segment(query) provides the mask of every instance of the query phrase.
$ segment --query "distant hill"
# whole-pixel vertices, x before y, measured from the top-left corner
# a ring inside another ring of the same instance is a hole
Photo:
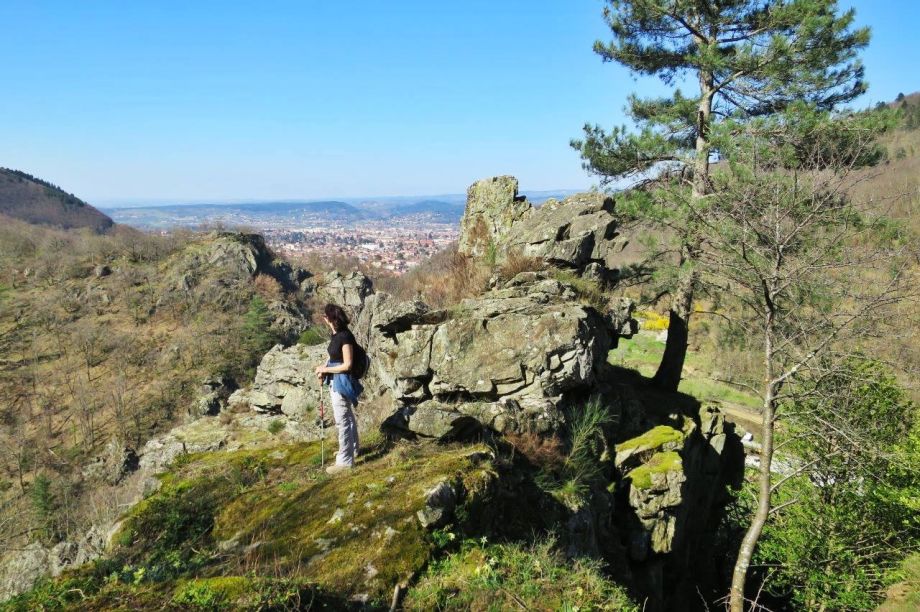
[[[112,219],[72,194],[67,193],[57,186],[20,171],[0,167],[0,213],[33,224],[51,226],[67,229],[86,227],[98,232],[103,232],[115,225]]]
[[[250,223],[281,223],[296,220],[304,221],[321,219],[325,221],[350,222],[377,217],[372,213],[368,213],[342,201],[267,201],[244,203],[203,203],[132,207],[114,207],[104,209],[120,223],[140,228],[168,229],[174,227],[192,227],[211,224],[244,225]]]
[[[420,214],[429,215],[438,221],[459,223],[464,211],[466,205],[462,202],[449,202],[437,200],[424,200],[416,202],[396,205],[388,211],[388,217],[395,218],[411,215],[416,215]]]

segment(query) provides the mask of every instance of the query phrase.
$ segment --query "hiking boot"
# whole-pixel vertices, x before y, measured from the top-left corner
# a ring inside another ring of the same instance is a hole
[[[352,466],[342,465],[331,465],[326,468],[326,473],[332,475],[338,474],[342,472],[348,471],[352,469]]]

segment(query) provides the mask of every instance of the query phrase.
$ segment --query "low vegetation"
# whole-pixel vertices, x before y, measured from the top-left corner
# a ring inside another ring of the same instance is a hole
[[[568,561],[560,556],[553,540],[549,539],[526,545],[515,543],[491,544],[484,539],[464,541],[458,551],[432,564],[406,597],[405,608],[411,610],[502,610],[517,609],[573,612],[579,610],[614,610],[622,612],[636,611],[640,609],[619,586],[604,575],[603,568],[598,562],[587,559]]]

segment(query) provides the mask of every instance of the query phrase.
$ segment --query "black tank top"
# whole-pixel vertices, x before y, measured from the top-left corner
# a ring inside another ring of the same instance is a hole
[[[355,339],[351,331],[346,328],[335,333],[331,339],[327,349],[328,354],[331,361],[344,362],[342,347],[346,344],[352,344],[352,353],[354,356],[354,347],[356,343]]]

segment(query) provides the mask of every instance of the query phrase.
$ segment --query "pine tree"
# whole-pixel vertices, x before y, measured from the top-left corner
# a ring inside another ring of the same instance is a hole
[[[243,328],[245,344],[252,358],[259,359],[263,353],[271,347],[275,340],[270,328],[273,319],[272,315],[264,301],[260,296],[256,295],[252,299],[248,310],[244,316]]]
[[[702,206],[710,190],[711,130],[714,123],[729,118],[743,120],[779,112],[794,102],[805,102],[826,111],[865,92],[864,70],[856,55],[869,41],[868,28],[853,29],[854,10],[839,13],[836,0],[608,0],[603,14],[614,38],[609,42],[595,42],[594,50],[605,60],[621,63],[637,75],[657,76],[674,91],[669,97],[651,99],[629,96],[628,112],[638,129],[615,128],[609,132],[596,125],[584,125],[584,139],[570,143],[582,154],[585,169],[600,176],[604,184],[628,173],[656,173],[663,167],[686,169],[678,180],[690,191],[690,198],[678,198],[692,206]],[[661,388],[677,390],[687,349],[689,321],[699,274],[695,267],[705,236],[700,226],[681,204],[667,205],[646,207],[645,212],[674,231],[679,241],[678,271],[672,284],[668,341],[654,383]],[[686,96],[676,85],[691,84],[694,91]]]

